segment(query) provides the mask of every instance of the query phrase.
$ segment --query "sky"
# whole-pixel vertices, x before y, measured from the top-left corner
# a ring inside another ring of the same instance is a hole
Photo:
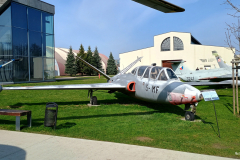
[[[99,52],[109,57],[111,51],[115,59],[120,58],[118,54],[153,46],[153,39],[155,35],[157,35],[173,31],[178,32],[190,32],[200,43],[204,45],[223,46],[227,47],[225,31],[226,32],[227,24],[237,23],[237,19],[229,15],[227,15],[236,13],[228,7],[224,2],[226,0],[166,0],[169,2],[179,6],[185,9],[185,12],[173,13],[164,13],[131,0],[41,0],[55,6],[54,26],[55,36],[55,47],[68,48],[72,45],[72,49],[79,50],[81,43],[86,51],[90,45],[92,51],[97,47]],[[238,6],[240,5],[239,0],[232,0],[232,3]]]

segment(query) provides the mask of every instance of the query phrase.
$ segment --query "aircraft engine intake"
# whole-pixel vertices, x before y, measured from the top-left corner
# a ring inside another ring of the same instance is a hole
[[[127,90],[131,92],[135,92],[135,84],[137,84],[133,81],[132,81],[130,82],[129,82],[127,86]]]

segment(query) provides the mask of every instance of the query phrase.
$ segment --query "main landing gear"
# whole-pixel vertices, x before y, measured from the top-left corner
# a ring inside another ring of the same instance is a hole
[[[185,104],[185,109],[183,109],[187,112],[185,114],[185,120],[188,121],[194,121],[196,112],[196,108],[197,104]],[[188,110],[190,109],[191,107],[191,111],[186,111]]]
[[[97,105],[97,97],[96,96],[92,96],[93,92],[93,90],[89,90],[88,95],[89,96],[90,94],[90,105]]]

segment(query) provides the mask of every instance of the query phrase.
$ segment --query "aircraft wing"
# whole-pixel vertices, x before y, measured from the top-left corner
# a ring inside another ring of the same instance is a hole
[[[184,12],[185,10],[185,9],[175,5],[163,0],[132,0],[134,1],[147,6],[160,11],[165,13],[180,12]]]
[[[182,83],[188,84],[194,86],[203,86],[218,85],[232,85],[232,80],[223,80],[225,81],[217,82],[184,82]],[[240,81],[238,81],[238,85],[240,85]]]
[[[37,86],[32,86],[14,87],[4,87],[0,86],[0,91],[3,90],[73,90],[71,89],[80,90],[90,90],[88,89],[97,90],[121,90],[126,88],[126,86],[116,83],[96,83],[94,84],[81,84],[63,85],[55,85]]]
[[[223,75],[215,77],[207,77],[199,79],[200,80],[208,80],[216,82],[218,81],[219,82],[220,81],[232,79],[232,74],[225,74],[227,75]]]

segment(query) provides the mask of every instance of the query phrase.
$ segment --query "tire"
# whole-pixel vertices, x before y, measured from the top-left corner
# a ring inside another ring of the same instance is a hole
[[[97,105],[97,98],[98,97],[94,96],[92,98],[92,105]]]
[[[188,121],[194,121],[195,118],[194,113],[193,113],[189,111],[188,110],[185,114],[185,120]]]

